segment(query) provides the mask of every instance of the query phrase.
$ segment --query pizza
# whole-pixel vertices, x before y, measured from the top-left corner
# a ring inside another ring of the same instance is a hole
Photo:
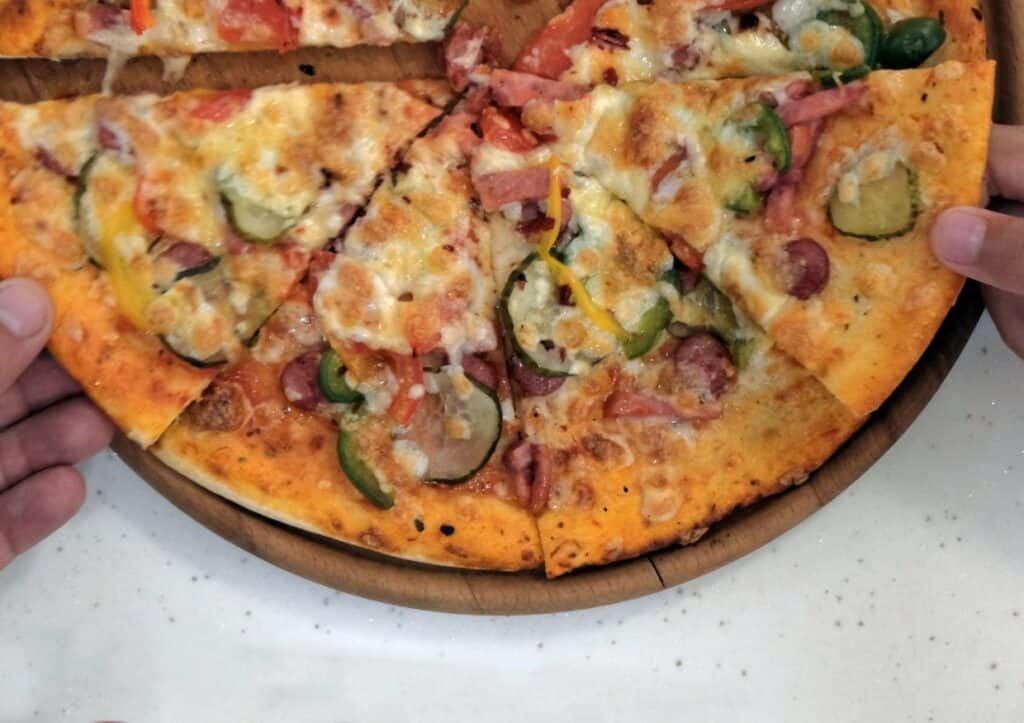
[[[981,199],[993,94],[994,65],[985,61],[982,28],[968,4],[935,2],[720,2],[577,0],[532,39],[512,69],[498,67],[499,32],[456,22],[441,47],[448,81],[336,84],[132,97],[88,97],[28,105],[0,104],[0,270],[0,276],[29,275],[47,285],[59,308],[51,350],[129,436],[176,470],[219,495],[286,524],[388,556],[441,565],[512,572],[542,567],[550,578],[696,540],[731,512],[805,481],[882,405],[923,353],[964,284],[932,257],[926,239],[939,212]],[[666,65],[681,47],[697,57],[687,68]]]
[[[659,0],[648,2],[629,0],[578,0],[556,17],[521,51],[514,69],[557,80],[592,85],[664,79],[677,80],[740,77],[755,75],[780,75],[799,70],[814,71],[823,78],[838,78],[848,83],[875,68],[903,69],[950,60],[977,61],[986,59],[985,31],[980,3],[973,0],[815,0]]]
[[[953,61],[930,68],[872,73],[866,80],[832,89],[816,89],[810,76],[792,75],[770,80],[749,79],[680,85],[661,81],[637,87],[602,86],[578,101],[533,102],[523,115],[527,129],[557,136],[556,153],[624,199],[643,220],[666,235],[675,254],[724,289],[781,348],[814,373],[857,414],[869,414],[888,397],[923,352],[959,292],[964,280],[937,263],[928,246],[928,230],[942,208],[979,203],[988,141],[988,124],[977,121],[989,112],[995,69],[990,63],[966,65]]]
[[[177,469],[232,498],[253,501],[261,510],[314,531],[374,550],[442,564],[505,570],[534,568],[542,558],[527,490],[517,489],[513,473],[500,460],[518,437],[520,425],[514,414],[495,319],[497,294],[491,269],[490,233],[472,193],[468,157],[479,141],[470,128],[476,114],[461,106],[427,135],[416,141],[383,181],[336,251],[317,251],[309,275],[267,323],[248,357],[214,382],[155,447],[156,454]]]
[[[32,105],[0,104],[2,151],[0,226],[5,242],[0,250],[3,276],[28,274],[47,284],[56,302],[58,323],[50,348],[90,389],[91,394],[130,437],[142,445],[151,445],[188,403],[216,376],[220,367],[243,354],[263,324],[305,272],[311,254],[339,236],[399,154],[438,114],[450,95],[441,82],[423,81],[404,84],[320,85],[123,98],[91,97]]]
[[[118,3],[101,0],[4,0],[0,5],[0,23],[5,31],[0,39],[0,56],[28,56],[56,58],[152,55],[176,57],[208,52],[263,50],[285,51],[308,46],[346,47],[364,44],[387,45],[394,43],[440,40],[461,9],[459,0],[220,0],[208,2],[184,0],[127,0]]]

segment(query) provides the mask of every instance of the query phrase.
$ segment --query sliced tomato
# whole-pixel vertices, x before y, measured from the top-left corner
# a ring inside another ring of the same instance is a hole
[[[572,65],[567,53],[571,48],[589,40],[596,13],[608,0],[576,0],[565,11],[551,20],[526,46],[520,54],[514,65],[515,70],[528,72],[557,80]]]
[[[411,391],[414,386],[423,384],[424,376],[421,362],[418,357],[390,354],[389,363],[398,383],[392,402],[387,413],[399,424],[406,425],[410,422],[422,400],[422,394],[415,399],[410,396]]]
[[[299,39],[299,19],[300,11],[289,7],[280,0],[228,0],[217,21],[217,32],[221,39],[232,46],[256,48],[274,48],[282,51],[297,48]]]
[[[132,29],[137,35],[141,35],[147,30],[155,25],[155,21],[150,4],[150,0],[130,0],[130,18]]]
[[[147,232],[155,236],[159,236],[161,232],[148,201],[150,191],[147,187],[144,177],[140,175],[137,182],[135,192],[133,198],[133,210],[139,222]]]
[[[488,106],[483,112],[480,118],[480,126],[485,142],[491,145],[514,152],[524,152],[536,148],[538,144],[532,133],[524,129],[519,119],[512,113]]]
[[[218,122],[225,122],[242,110],[249,101],[252,95],[252,91],[248,89],[237,89],[213,93],[201,99],[191,112],[191,117]]]

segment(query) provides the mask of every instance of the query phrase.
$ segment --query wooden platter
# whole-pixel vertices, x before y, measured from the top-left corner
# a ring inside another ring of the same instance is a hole
[[[803,485],[734,516],[716,526],[696,545],[666,550],[606,567],[581,571],[551,582],[536,574],[478,573],[400,562],[289,528],[254,514],[202,489],[122,437],[113,448],[138,474],[174,504],[202,524],[242,548],[296,574],[345,592],[405,606],[462,613],[519,614],[562,611],[590,607],[634,598],[683,583],[749,553],[795,526],[846,489],[891,447],[931,399],[966,344],[983,310],[979,290],[973,283],[967,287],[926,353],[898,390],[866,425]],[[271,53],[208,56],[195,59],[176,88],[204,87],[229,88],[288,82],[385,80],[440,76],[436,46],[400,46],[386,49],[308,50],[282,55]],[[97,61],[54,62],[31,60],[0,62],[0,98],[25,102],[99,91],[104,65]],[[1024,121],[1024,90],[1016,70],[1024,65],[1024,6],[1014,0],[990,0],[985,3],[993,55],[1001,61],[997,117],[1004,122]],[[465,18],[491,24],[501,30],[507,56],[512,56],[524,40],[558,10],[559,0],[472,0]],[[169,92],[173,86],[162,80],[160,62],[144,58],[130,64],[115,87],[116,92]]]

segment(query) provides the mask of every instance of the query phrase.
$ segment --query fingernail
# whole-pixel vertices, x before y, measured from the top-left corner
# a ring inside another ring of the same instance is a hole
[[[932,229],[932,244],[934,252],[943,260],[958,265],[971,266],[979,259],[986,234],[986,223],[981,216],[968,212],[952,210],[941,215]]]
[[[16,280],[0,283],[0,326],[15,337],[22,338],[32,337],[41,331],[47,323],[49,312],[48,308],[49,300],[39,288],[32,284]]]

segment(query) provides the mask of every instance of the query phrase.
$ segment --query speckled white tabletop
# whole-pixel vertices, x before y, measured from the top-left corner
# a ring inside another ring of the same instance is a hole
[[[91,490],[84,510],[69,526],[0,573],[0,721],[263,721],[512,721],[535,720],[644,721],[1024,721],[1024,365],[1004,349],[986,318],[940,392],[902,440],[844,495],[775,543],[726,568],[684,586],[629,603],[576,613],[518,618],[462,617],[399,609],[337,593],[254,559],[178,512],[108,452],[84,466]]]

